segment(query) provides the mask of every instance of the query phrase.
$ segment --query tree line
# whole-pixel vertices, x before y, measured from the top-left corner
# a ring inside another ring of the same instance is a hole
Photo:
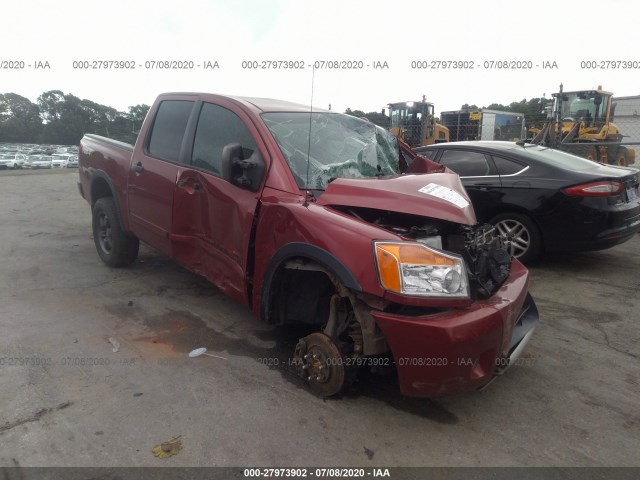
[[[94,133],[130,143],[134,143],[139,130],[150,106],[143,104],[128,107],[128,112],[121,112],[111,107],[99,104],[87,99],[81,99],[71,94],[66,94],[59,90],[51,90],[40,95],[35,103],[24,97],[14,93],[0,94],[0,142],[13,143],[35,143],[69,145],[77,145],[85,133]],[[534,98],[505,105],[494,103],[484,108],[495,110],[523,113],[529,127],[544,122],[545,115],[541,113],[546,99]],[[367,112],[346,108],[345,113],[360,117],[366,117],[370,121],[384,128],[389,128],[390,118],[382,112]],[[476,105],[463,104],[461,109],[479,109]]]
[[[14,93],[0,94],[0,142],[13,143],[34,143],[68,145],[78,145],[84,133],[94,133],[130,143],[134,143],[139,129],[149,109],[148,105],[140,104],[128,107],[128,112],[121,112],[113,108],[85,99],[81,99],[71,94],[66,94],[59,90],[51,90],[40,95],[35,103],[24,97]]]

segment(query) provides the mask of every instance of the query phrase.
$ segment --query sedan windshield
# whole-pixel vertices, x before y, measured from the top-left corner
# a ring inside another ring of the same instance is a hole
[[[324,190],[334,178],[367,178],[397,174],[399,153],[397,140],[392,134],[372,123],[345,114],[321,112],[316,113],[296,112],[263,113],[262,118],[276,140],[300,188]]]

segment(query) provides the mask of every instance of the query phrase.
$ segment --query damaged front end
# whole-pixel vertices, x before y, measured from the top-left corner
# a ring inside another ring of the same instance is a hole
[[[512,259],[492,225],[479,225],[470,201],[458,175],[416,155],[384,130],[355,118],[324,112],[308,114],[278,112],[261,115],[278,145],[305,202],[296,205],[304,222],[289,221],[282,232],[304,232],[305,241],[299,247],[288,237],[281,251],[296,248],[296,254],[274,268],[268,283],[276,286],[267,298],[267,318],[278,323],[307,323],[313,332],[298,341],[293,358],[296,371],[319,396],[332,396],[341,391],[360,367],[377,365],[369,359],[387,359],[398,373],[400,388],[405,395],[426,397],[462,392],[482,387],[500,371],[496,360],[510,359],[522,351],[538,318],[536,308],[527,292],[528,272],[520,262]],[[405,174],[408,164],[421,166],[412,174]]]
[[[333,207],[337,210],[365,222],[374,224],[399,236],[403,241],[419,243],[429,248],[461,257],[464,261],[471,300],[487,298],[493,295],[510,275],[511,257],[500,236],[493,226],[488,224],[464,225],[440,219],[428,218],[409,214],[358,207]],[[440,286],[433,284],[433,290],[436,295]]]
[[[383,258],[378,254],[378,273],[385,292],[383,301],[374,302],[362,297],[352,303],[359,323],[373,332],[380,332],[374,338],[383,338],[388,351],[384,352],[370,348],[365,341],[362,349],[366,355],[390,353],[397,371],[401,390],[405,395],[430,397],[463,392],[483,387],[512,364],[525,348],[538,321],[538,313],[532,298],[528,293],[528,272],[522,264],[510,256],[500,236],[493,226],[486,224],[467,225],[443,219],[365,207],[332,206],[331,208],[360,221],[374,225],[397,236],[398,240],[374,242],[374,251],[382,244],[385,253],[397,261],[388,271],[397,272],[398,282],[394,285],[386,276]],[[401,248],[413,249],[402,254]]]

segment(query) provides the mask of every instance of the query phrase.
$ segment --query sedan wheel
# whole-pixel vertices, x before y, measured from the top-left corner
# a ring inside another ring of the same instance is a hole
[[[490,223],[492,223],[502,238],[509,253],[514,257],[524,262],[528,262],[533,260],[539,255],[541,248],[541,238],[537,228],[530,219],[523,215],[517,214],[502,214],[493,218]]]

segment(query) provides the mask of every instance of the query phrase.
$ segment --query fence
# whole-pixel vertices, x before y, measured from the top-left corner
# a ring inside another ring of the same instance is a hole
[[[538,131],[544,127],[547,122],[547,113],[525,116],[521,113],[505,112],[482,109],[474,110],[466,109],[457,111],[441,112],[440,123],[449,128],[449,141],[492,140],[502,140],[511,141],[519,139],[533,139]],[[574,142],[561,144],[559,148],[574,154],[600,161],[625,165],[632,164],[635,158],[640,155],[640,96],[613,98],[614,105],[612,121],[619,130],[619,138],[614,142],[600,142],[583,138],[574,138]],[[578,118],[581,112],[576,112],[576,117],[571,120],[583,121],[585,126],[593,126],[595,132],[603,127],[604,121],[588,120],[583,117]],[[636,164],[640,165],[640,158]]]

